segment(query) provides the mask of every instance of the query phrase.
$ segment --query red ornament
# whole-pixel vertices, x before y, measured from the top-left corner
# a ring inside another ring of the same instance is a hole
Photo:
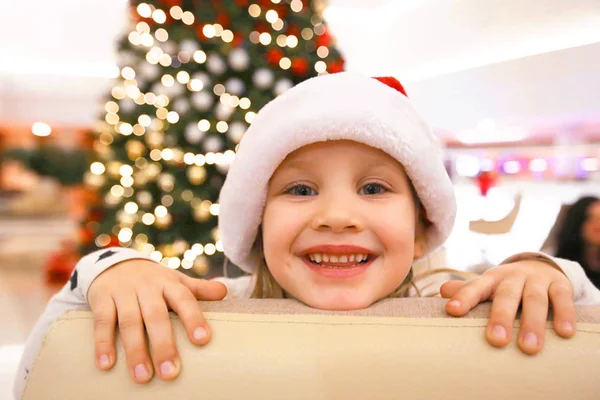
[[[227,13],[223,12],[222,12],[218,14],[216,20],[218,24],[225,28],[229,26],[231,22],[231,18],[230,17]]]
[[[280,50],[275,48],[273,49],[269,49],[266,54],[267,56],[267,60],[270,64],[274,65],[278,65],[280,61],[283,57],[283,52]]]
[[[158,2],[170,8],[176,6],[177,6],[181,7],[182,1],[180,0],[158,0]]]
[[[232,43],[234,47],[240,47],[243,45],[244,41],[244,39],[242,33],[238,32],[234,32],[234,38],[232,42]]]
[[[308,63],[306,59],[302,58],[295,58],[292,62],[291,68],[297,76],[298,75],[305,75],[308,71]]]
[[[69,240],[66,240],[61,243],[61,249],[51,254],[46,262],[45,269],[46,281],[49,283],[63,284],[67,282],[79,258],[75,243]]]
[[[298,26],[296,25],[290,25],[287,30],[286,34],[289,36],[292,35],[298,37],[300,36],[300,30]]]
[[[486,196],[490,188],[494,186],[496,182],[497,177],[493,172],[489,171],[482,171],[477,178],[479,188],[482,196]]]
[[[332,41],[332,37],[327,30],[325,33],[320,36],[317,36],[316,41],[317,47],[326,46],[324,47],[329,47]]]
[[[329,73],[338,73],[343,71],[344,69],[344,60],[337,60],[332,62],[328,65],[328,69],[327,69]]]
[[[79,233],[79,237],[80,241],[81,244],[86,245],[90,244],[93,240],[94,238],[94,234],[92,229],[88,228],[82,228]]]
[[[271,7],[273,4],[271,0],[259,0],[258,4],[263,6],[264,7]]]
[[[248,6],[249,2],[249,0],[235,0],[237,5],[240,7],[244,7]]]
[[[256,26],[255,30],[260,33],[264,33],[267,32],[267,34],[270,30],[268,25],[261,22],[259,23],[257,23]]]
[[[110,241],[108,245],[106,246],[107,248],[114,247],[119,247],[120,245],[120,243],[118,237],[111,235],[110,237]]]

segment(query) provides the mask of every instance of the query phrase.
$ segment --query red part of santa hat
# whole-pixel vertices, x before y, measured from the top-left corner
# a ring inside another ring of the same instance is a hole
[[[396,90],[403,94],[404,96],[408,97],[408,96],[403,86],[396,78],[392,77],[375,77],[373,78]]]

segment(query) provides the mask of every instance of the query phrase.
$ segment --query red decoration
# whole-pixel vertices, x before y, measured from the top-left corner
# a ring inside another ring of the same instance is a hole
[[[222,12],[218,14],[216,20],[218,24],[225,28],[229,26],[230,26],[231,21],[230,17],[227,13],[223,12]]]
[[[332,39],[332,38],[328,31],[325,32],[325,33],[320,36],[317,36],[316,41],[317,47],[321,47],[322,46],[328,47],[331,45]]]
[[[270,29],[268,25],[264,23],[261,22],[256,24],[256,31],[260,33],[270,32]]]
[[[305,75],[308,71],[308,63],[306,59],[302,58],[295,58],[292,62],[291,69],[298,75]]]
[[[328,69],[327,69],[329,73],[338,73],[343,71],[344,69],[344,60],[337,60],[332,62],[328,65]]]
[[[233,46],[237,47],[241,47],[242,46],[244,42],[244,38],[242,33],[238,32],[234,32],[234,39],[232,42]]]
[[[269,63],[274,65],[278,65],[280,61],[283,56],[283,52],[280,50],[275,48],[273,49],[269,49],[267,52],[267,59]]]
[[[120,243],[117,237],[113,235],[110,236],[110,241],[106,248],[115,247],[119,247],[120,245]]]
[[[50,255],[46,263],[45,268],[46,281],[49,283],[63,284],[67,282],[80,257],[77,251],[74,241],[66,240],[61,243],[61,249]]]
[[[204,35],[203,30],[203,29],[206,24],[201,24],[196,27],[196,35],[200,41],[206,41],[209,39]]]
[[[489,171],[482,171],[479,175],[476,179],[477,179],[481,195],[486,196],[490,188],[494,186],[496,182],[497,177],[493,172]]]
[[[158,2],[170,8],[176,6],[180,6],[180,8],[182,4],[182,0],[158,0]]]
[[[249,2],[249,0],[235,0],[237,5],[241,7],[243,7],[248,6]]]
[[[377,80],[398,91],[408,97],[404,88],[400,82],[395,78],[391,77],[375,77],[373,78]]]
[[[287,30],[286,34],[289,36],[292,35],[298,37],[300,36],[300,30],[298,26],[296,25],[290,25]]]
[[[85,246],[89,245],[94,239],[94,233],[92,229],[85,227],[81,229],[80,228],[79,235],[80,243],[84,245]]]

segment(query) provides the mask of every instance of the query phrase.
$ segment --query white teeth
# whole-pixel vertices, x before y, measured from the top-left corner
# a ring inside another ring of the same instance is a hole
[[[312,253],[308,255],[308,256],[311,261],[319,264],[323,262],[330,263],[328,262],[335,263],[359,263],[368,259],[368,254],[362,254],[336,255],[331,255],[319,253]]]

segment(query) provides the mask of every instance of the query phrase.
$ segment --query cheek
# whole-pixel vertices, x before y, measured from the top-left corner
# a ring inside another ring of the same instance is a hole
[[[270,267],[275,265],[274,260],[282,260],[282,256],[290,252],[293,242],[303,227],[303,222],[301,217],[302,213],[292,212],[289,205],[275,202],[266,206],[262,222],[263,242],[265,259]]]

